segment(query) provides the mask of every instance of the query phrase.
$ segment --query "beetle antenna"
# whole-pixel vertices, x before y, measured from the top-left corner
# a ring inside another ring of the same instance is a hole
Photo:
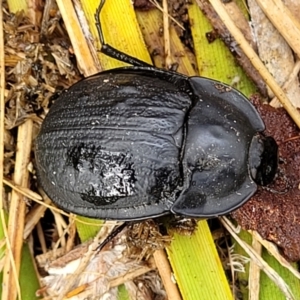
[[[103,7],[105,3],[105,0],[101,0],[99,5],[94,16],[95,18],[95,24],[98,32],[99,38],[101,45],[101,49],[100,51],[108,56],[116,59],[134,66],[147,67],[153,67],[153,66],[145,62],[131,56],[118,50],[106,43],[105,42],[101,24],[100,19],[100,15]]]

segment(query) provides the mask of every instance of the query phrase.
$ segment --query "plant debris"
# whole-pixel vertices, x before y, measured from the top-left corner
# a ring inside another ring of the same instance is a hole
[[[151,219],[142,222],[134,223],[129,226],[127,233],[127,256],[135,258],[139,261],[143,259],[148,260],[152,255],[154,251],[163,249],[171,243],[171,237],[168,235],[162,235],[159,230],[157,223]]]
[[[5,48],[6,88],[6,105],[5,124],[6,128],[5,135],[5,168],[4,176],[9,176],[12,172],[14,164],[12,160],[14,154],[16,139],[15,133],[13,129],[23,123],[26,119],[31,118],[38,124],[40,124],[51,103],[51,99],[55,95],[57,91],[65,88],[76,82],[79,78],[70,59],[70,54],[66,48],[58,43],[59,39],[55,36],[43,43],[40,39],[39,33],[34,25],[33,26],[23,13],[19,13],[15,15],[9,14],[4,14]]]
[[[40,292],[47,292],[49,296],[59,299],[60,295],[66,293],[66,286],[68,292],[67,297],[71,299],[85,299],[97,295],[97,299],[118,299],[118,286],[124,284],[129,295],[132,299],[137,297],[142,300],[153,299],[165,299],[166,295],[162,282],[156,270],[155,264],[153,260],[150,256],[156,249],[161,249],[165,247],[164,237],[157,231],[157,227],[153,221],[148,221],[135,224],[126,228],[112,240],[99,252],[97,249],[101,243],[100,237],[104,238],[102,231],[107,231],[103,227],[95,239],[79,245],[66,253],[62,253],[62,251],[50,251],[36,257],[41,272],[48,274],[41,278],[44,287]],[[149,254],[147,259],[143,256],[139,255],[139,251],[145,254]],[[143,252],[141,247],[142,243],[147,251]],[[147,245],[151,245],[152,252],[148,249]],[[153,241],[153,236],[157,236],[157,240]],[[133,249],[139,249],[134,253]],[[139,245],[133,247],[132,244]],[[132,240],[135,235],[134,243]],[[157,245],[152,247],[153,243]]]

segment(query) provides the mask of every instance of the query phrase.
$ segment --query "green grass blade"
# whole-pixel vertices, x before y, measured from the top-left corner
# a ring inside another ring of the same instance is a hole
[[[105,221],[94,219],[93,219],[81,216],[77,216],[76,219],[79,221],[76,221],[76,226],[80,240],[82,241],[80,242],[84,242],[96,236],[97,232],[98,233],[102,226],[104,222]]]
[[[256,89],[252,82],[248,78],[241,67],[236,63],[235,59],[225,44],[218,38],[210,44],[206,37],[206,33],[211,32],[213,29],[211,25],[197,5],[196,5],[194,0],[193,4],[189,6],[188,11],[189,16],[192,27],[191,27],[197,63],[200,75],[206,77],[214,79],[231,85],[241,91],[247,96],[254,93]]]
[[[231,291],[224,272],[223,267],[218,254],[209,228],[206,221],[199,221],[197,231],[191,236],[184,236],[176,234],[175,235],[170,248],[168,248],[168,255],[174,271],[175,277],[181,291],[183,299],[187,299],[226,300],[233,299]]]
[[[268,253],[266,249],[263,249],[262,256],[263,259],[280,275],[290,288],[294,295],[295,299],[300,299],[300,281],[288,270],[281,265],[279,263],[273,256]],[[286,299],[286,298],[279,289],[274,282],[270,280],[264,272],[261,272],[260,285],[260,300],[267,299],[282,300]],[[297,268],[296,263],[295,266]]]
[[[31,255],[29,248],[27,244],[23,244],[22,255],[22,259],[20,271],[20,285],[22,296],[22,300],[30,300],[38,299],[40,298],[36,296],[36,291],[40,288],[38,279],[35,267],[33,262],[33,258]]]

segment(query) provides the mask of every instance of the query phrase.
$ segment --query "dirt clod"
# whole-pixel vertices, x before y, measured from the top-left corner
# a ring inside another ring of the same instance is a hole
[[[258,192],[243,206],[232,214],[232,215],[244,229],[257,230],[262,237],[275,243],[282,249],[283,253],[289,260],[294,261],[300,260],[300,189],[300,131],[288,115],[283,108],[275,109],[268,105],[260,104],[259,98],[255,97],[251,99],[258,110],[264,121],[266,126],[266,135],[270,135],[274,137],[279,147],[279,166],[276,179],[267,189],[259,187]]]

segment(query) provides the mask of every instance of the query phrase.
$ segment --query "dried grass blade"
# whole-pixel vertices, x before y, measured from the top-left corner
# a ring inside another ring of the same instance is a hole
[[[7,258],[4,268],[3,284],[7,286],[7,289],[3,289],[2,295],[2,299],[16,299],[18,288],[17,278],[15,276],[19,273],[21,261],[21,257],[23,242],[23,235],[25,220],[25,215],[26,203],[23,197],[18,193],[13,190],[11,199],[8,223],[8,231],[10,243],[14,259],[14,262]],[[30,160],[32,137],[32,132],[33,124],[32,120],[27,120],[26,122],[18,127],[18,135],[16,159],[15,167],[14,180],[20,186],[27,187],[29,178],[29,173],[27,169]],[[15,267],[17,274],[13,271]]]
[[[82,73],[86,76],[92,75],[96,73],[100,70],[97,66],[97,62],[90,51],[87,41],[88,37],[86,37],[81,27],[76,14],[74,8],[72,1],[68,0],[58,0],[57,2],[58,6],[63,18],[70,38],[72,43],[78,64],[78,66]]]
[[[276,283],[276,284],[281,290],[287,299],[293,300],[295,298],[290,288],[274,269],[270,267],[262,257],[257,253],[246,243],[237,235],[236,230],[232,223],[225,217],[221,217],[220,219],[225,228],[229,231],[232,236],[236,241],[245,251],[248,254],[252,261],[256,263],[265,273],[270,279]]]
[[[294,16],[281,0],[257,0],[257,3],[267,16],[268,18],[281,34],[285,39],[290,46],[300,59],[300,22]]]
[[[280,86],[276,82],[273,77],[268,71],[260,59],[255,52],[250,46],[239,29],[237,28],[225,9],[223,3],[219,0],[210,0],[210,2],[214,8],[227,27],[230,32],[245,53],[251,61],[254,66],[259,72],[266,82],[267,84],[278,98],[283,106],[297,125],[300,128],[300,115],[298,111],[291,103]],[[196,0],[197,2],[202,0]]]

